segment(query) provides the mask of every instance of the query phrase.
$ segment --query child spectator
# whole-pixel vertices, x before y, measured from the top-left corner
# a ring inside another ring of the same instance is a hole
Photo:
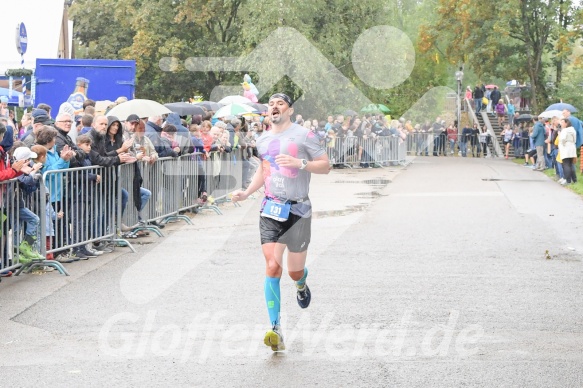
[[[46,217],[47,221],[46,223],[45,240],[45,245],[47,250],[52,249],[51,232],[52,229],[52,236],[54,236],[54,230],[53,221],[57,219],[55,215],[55,219],[49,217],[49,208],[51,213],[54,213],[54,210],[50,202],[50,198],[48,188],[46,188],[46,199],[44,198],[40,199],[38,205],[45,204],[46,211],[47,213]],[[40,145],[35,145],[31,147],[31,151],[37,156],[33,158],[33,162],[43,165],[46,163],[47,157],[47,151],[45,147]],[[54,259],[53,254],[51,253],[47,253],[46,258],[48,260]],[[41,209],[35,209],[38,213]],[[39,187],[40,185],[40,179],[39,181]]]
[[[31,168],[29,174],[24,174],[18,177],[20,189],[19,208],[19,216],[20,224],[26,223],[24,237],[19,246],[20,258],[20,262],[24,264],[36,259],[43,259],[43,256],[38,253],[38,249],[36,244],[39,221],[39,217],[26,206],[26,202],[30,202],[30,196],[39,188],[40,174],[36,174],[42,167],[42,163],[33,163],[30,159],[37,158],[37,154],[33,152],[27,147],[22,146],[14,149],[13,157],[15,161],[25,160],[26,165]],[[15,245],[18,245],[19,234],[20,225],[17,225],[14,236],[15,238]]]

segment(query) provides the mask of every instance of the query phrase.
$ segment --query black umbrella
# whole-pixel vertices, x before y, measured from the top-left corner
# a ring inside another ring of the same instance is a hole
[[[200,106],[207,110],[217,111],[219,109],[225,105],[216,102],[208,101],[201,101],[203,102],[198,102],[193,105],[195,105]]]
[[[348,116],[355,117],[357,114],[358,113],[352,110],[346,110],[344,113],[345,116]]]
[[[513,120],[516,123],[524,122],[528,122],[533,120],[534,116],[533,116],[529,114],[522,114]]]
[[[266,112],[268,109],[268,107],[263,104],[257,103],[251,103],[249,104],[245,104],[252,107],[260,113]]]
[[[172,112],[176,113],[180,116],[195,115],[203,115],[207,112],[200,106],[195,105],[185,102],[176,102],[172,103],[165,104],[163,105],[172,111]]]

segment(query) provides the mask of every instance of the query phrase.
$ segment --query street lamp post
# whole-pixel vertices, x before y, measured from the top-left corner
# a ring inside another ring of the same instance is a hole
[[[460,138],[461,124],[461,94],[462,88],[463,74],[464,76],[463,69],[463,64],[455,74],[457,82],[457,123],[458,135],[458,139]]]

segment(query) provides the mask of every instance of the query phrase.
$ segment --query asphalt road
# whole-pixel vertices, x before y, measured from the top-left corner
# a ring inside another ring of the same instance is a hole
[[[269,324],[263,297],[263,266],[258,237],[259,196],[238,207],[223,204],[223,217],[209,212],[194,216],[193,227],[178,223],[167,226],[165,238],[151,237],[138,246],[136,255],[121,247],[108,256],[68,265],[71,278],[52,273],[4,279],[0,286],[0,385],[9,387],[154,386],[168,387],[347,386],[448,387],[461,386],[583,387],[583,356],[582,239],[583,200],[543,175],[504,160],[418,157],[407,167],[334,171],[328,176],[313,176],[311,194],[315,210],[309,259],[312,305],[303,311],[296,305],[293,282],[285,276],[282,281],[282,321],[288,351],[275,354],[261,343]]]

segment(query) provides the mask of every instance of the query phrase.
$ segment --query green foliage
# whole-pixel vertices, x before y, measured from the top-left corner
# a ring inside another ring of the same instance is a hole
[[[486,2],[475,0],[439,0],[437,11],[439,17],[435,22],[424,25],[420,31],[420,47],[423,51],[444,50],[449,59],[468,63],[480,78],[504,75],[508,79],[529,80],[534,92],[533,106],[536,111],[538,105],[545,105],[547,97],[546,74],[550,66],[556,66],[569,55],[574,40],[567,32],[566,26],[571,25],[577,10],[572,0],[511,0],[504,2]]]
[[[371,100],[389,106],[396,117],[404,112],[431,88],[449,83],[454,70],[447,61],[437,63],[430,54],[417,53],[416,63],[410,78],[392,89],[377,89],[361,81],[353,68],[352,48],[359,36],[369,28],[382,25],[391,25],[401,29],[416,43],[419,25],[434,21],[435,0],[408,2],[400,0],[302,0],[283,3],[277,0],[75,0],[70,13],[75,25],[75,39],[78,45],[77,53],[85,57],[111,59],[135,59],[137,66],[136,97],[154,99],[162,102],[179,101],[200,93],[207,99],[214,87],[220,85],[240,85],[243,72],[195,72],[187,70],[184,65],[187,58],[218,57],[238,57],[249,55],[277,29],[283,27],[292,27],[316,47],[320,54],[337,68]],[[276,43],[273,48],[273,57],[268,56],[260,61],[264,70],[277,66],[278,60],[286,60],[290,63],[310,63],[315,54],[292,52],[285,58],[280,58]],[[267,95],[275,91],[284,91],[298,99],[304,92],[291,78],[268,80],[275,85],[271,90],[259,90]],[[305,76],[317,82],[320,69],[307,66]],[[161,65],[161,60],[168,57],[174,58],[171,66]],[[249,69],[256,84],[261,81],[253,73],[258,69]],[[387,62],[400,59],[386,57]],[[360,106],[348,107],[358,110]]]
[[[554,94],[551,99],[551,103],[562,101],[572,104],[581,112],[583,112],[583,101],[580,99],[583,94],[583,69],[581,68],[572,67],[563,74],[563,80]],[[580,113],[576,115],[580,115]]]
[[[9,77],[11,76],[14,77],[28,77],[32,76],[33,72],[33,70],[29,69],[8,69],[5,71],[5,75]]]

